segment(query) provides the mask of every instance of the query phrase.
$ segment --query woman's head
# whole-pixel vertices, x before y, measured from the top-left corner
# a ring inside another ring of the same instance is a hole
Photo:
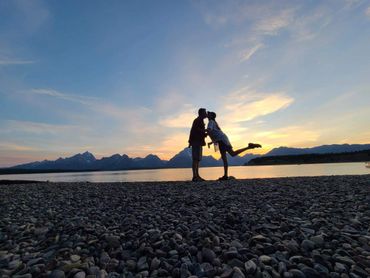
[[[208,118],[211,120],[215,120],[216,118],[216,113],[214,112],[210,112],[210,110],[207,114]]]

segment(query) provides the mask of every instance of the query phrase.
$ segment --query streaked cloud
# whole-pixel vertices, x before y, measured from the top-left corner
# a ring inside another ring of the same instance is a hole
[[[343,9],[348,9],[346,10],[356,8],[364,4],[366,4],[366,1],[368,0],[344,0],[344,5]]]
[[[99,98],[83,96],[71,94],[67,94],[53,89],[47,88],[36,88],[29,91],[28,92],[30,93],[43,96],[46,96],[58,98],[64,100],[75,102],[85,105],[90,105],[94,103],[92,102],[96,102],[99,101]]]
[[[255,134],[254,136],[261,139],[266,141],[270,141],[270,143],[277,144],[275,143],[285,146],[293,146],[298,143],[306,145],[311,142],[317,142],[318,138],[320,137],[320,133],[316,130],[311,129],[309,126],[288,126],[282,128],[265,131],[261,131]]]
[[[188,146],[188,138],[189,134],[186,132],[176,132],[176,133],[165,136],[162,141],[157,144],[153,146],[153,151],[157,153],[166,159],[170,159],[172,156],[180,151],[184,148]]]
[[[10,59],[1,59],[0,57],[0,66],[17,65],[24,65],[31,64],[35,63],[35,61],[29,60]]]
[[[242,55],[241,62],[244,62],[248,60],[260,49],[264,46],[262,43],[260,43],[251,48],[245,51],[244,52]]]
[[[320,145],[321,135],[321,131],[315,128],[310,123],[300,126],[297,125],[293,126],[287,126],[279,128],[270,128],[267,130],[255,130],[252,135],[252,140],[262,144],[263,148],[261,149],[261,153],[265,153],[274,148],[278,146],[299,147],[311,147],[315,146]]]
[[[42,96],[51,97],[67,101],[78,103],[96,112],[112,117],[120,119],[134,119],[145,113],[150,112],[150,109],[142,106],[134,107],[127,107],[118,105],[101,98],[95,97],[72,94],[68,94],[54,89],[50,89],[38,88],[25,92],[29,93]]]
[[[370,18],[370,6],[366,8],[368,9],[365,10],[365,15]]]
[[[260,122],[261,117],[277,112],[287,107],[293,103],[294,99],[282,92],[266,93],[262,93],[247,86],[233,91],[218,99],[217,104],[213,103],[217,115],[217,120],[223,130],[228,136],[231,142],[237,147],[244,147],[248,142],[245,140],[252,140],[251,135],[251,130],[242,122],[254,120]],[[160,120],[159,124],[169,130],[190,129],[192,121],[197,117],[197,110],[194,106],[193,108],[183,109],[179,112],[169,115],[165,118]],[[188,134],[180,133],[177,132],[175,141],[172,136],[164,141],[164,144],[180,142],[186,142]],[[215,155],[214,153],[207,151],[207,154]],[[205,107],[207,110],[211,107]]]
[[[29,34],[33,34],[46,24],[52,17],[52,16],[44,1],[39,0],[31,1],[25,1],[19,0],[17,1],[13,1],[14,11],[21,20],[19,20],[19,29],[22,30],[22,29]]]
[[[37,134],[48,134],[59,135],[67,133],[72,133],[70,134],[77,133],[90,129],[87,127],[82,127],[78,125],[70,125],[60,124],[62,125],[55,124],[51,124],[39,122],[12,120],[11,120],[4,121],[4,128],[0,132],[1,133],[6,133],[17,132]]]
[[[9,167],[29,162],[32,162],[38,159],[43,160],[48,158],[44,150],[42,150],[43,152],[43,156],[42,158],[38,156],[33,152],[21,151],[17,151],[10,149],[8,150],[0,151],[0,167]],[[55,156],[53,156],[49,158],[55,158]]]
[[[231,119],[235,122],[249,121],[259,117],[267,115],[276,112],[285,108],[292,104],[295,100],[293,98],[288,96],[283,93],[278,92],[270,94],[262,94],[258,95],[253,92],[249,94],[243,95],[234,95],[231,99],[226,106],[227,118]]]
[[[25,145],[21,145],[9,142],[0,142],[0,150],[15,151],[35,151],[40,150],[40,149],[30,146]]]
[[[285,8],[287,9],[278,10],[274,12],[270,10],[265,14],[270,16],[266,16],[262,15],[260,20],[258,20],[253,27],[256,33],[260,35],[275,35],[282,29],[288,26],[293,22],[295,14],[295,9],[293,8]]]
[[[196,108],[188,111],[182,112],[176,115],[168,117],[162,120],[160,120],[160,124],[163,126],[170,128],[189,128],[189,127],[193,121],[197,116],[196,112]]]

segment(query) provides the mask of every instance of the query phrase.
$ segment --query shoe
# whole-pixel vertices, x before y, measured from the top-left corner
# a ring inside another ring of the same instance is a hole
[[[250,148],[260,148],[263,147],[259,144],[249,143],[248,146]]]
[[[226,176],[222,176],[224,177],[221,177],[217,180],[221,181],[224,181],[230,179]]]
[[[199,182],[206,181],[206,180],[200,177],[193,177],[192,180],[192,182]]]

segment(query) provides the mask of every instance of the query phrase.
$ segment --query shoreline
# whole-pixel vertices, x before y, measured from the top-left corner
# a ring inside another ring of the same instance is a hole
[[[310,277],[370,277],[370,175],[345,176],[298,177],[199,182],[181,181],[171,182],[63,183],[57,182],[25,184],[0,185],[0,202],[2,206],[0,213],[0,274],[4,277],[77,277],[190,277]]]
[[[94,169],[70,170],[55,169],[43,170],[18,169],[8,168],[0,168],[0,177],[3,175],[11,175],[34,174],[39,174],[68,173],[103,172],[107,172],[130,171],[137,171],[156,170],[179,169],[191,169],[191,166],[187,167],[169,167],[139,168],[117,169],[108,170]],[[357,163],[363,163],[365,164],[369,161],[352,161],[320,162],[298,163],[280,163],[252,164],[234,165],[230,165],[230,167],[243,167],[266,166],[287,166],[298,165],[296,166],[305,165],[330,164],[334,164]],[[215,165],[213,166],[203,166],[200,168],[216,168],[218,167],[222,169],[223,165]]]
[[[192,182],[190,178],[186,180],[174,180],[152,181],[116,181],[112,182],[108,181],[99,182],[83,181],[75,181],[71,182],[67,181],[54,181],[32,180],[18,180],[0,179],[0,185],[23,184],[36,184],[40,183],[40,184],[44,183],[49,184],[62,184],[66,183],[71,184],[85,184],[83,183],[90,184],[135,184],[140,183],[138,184],[157,183],[190,183],[195,185],[198,184],[217,182],[221,182],[217,180],[206,180],[203,182]],[[235,181],[240,182],[244,181],[265,180],[289,179],[302,178],[314,178],[337,177],[358,177],[369,176],[370,180],[370,173],[368,174],[359,174],[337,175],[329,175],[331,174],[326,175],[310,176],[309,175],[305,176],[295,176],[273,177],[264,177],[242,178],[239,179],[237,178],[226,181],[220,181],[223,182],[230,182]]]

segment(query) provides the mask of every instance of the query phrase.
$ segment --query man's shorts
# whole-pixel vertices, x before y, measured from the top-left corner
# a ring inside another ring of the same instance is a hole
[[[202,159],[202,146],[200,145],[193,145],[191,146],[192,150],[192,159],[195,161],[201,161]]]
[[[232,152],[232,146],[230,145],[225,144],[223,141],[218,141],[219,149],[221,153],[225,152],[229,152],[229,154],[231,150]]]

